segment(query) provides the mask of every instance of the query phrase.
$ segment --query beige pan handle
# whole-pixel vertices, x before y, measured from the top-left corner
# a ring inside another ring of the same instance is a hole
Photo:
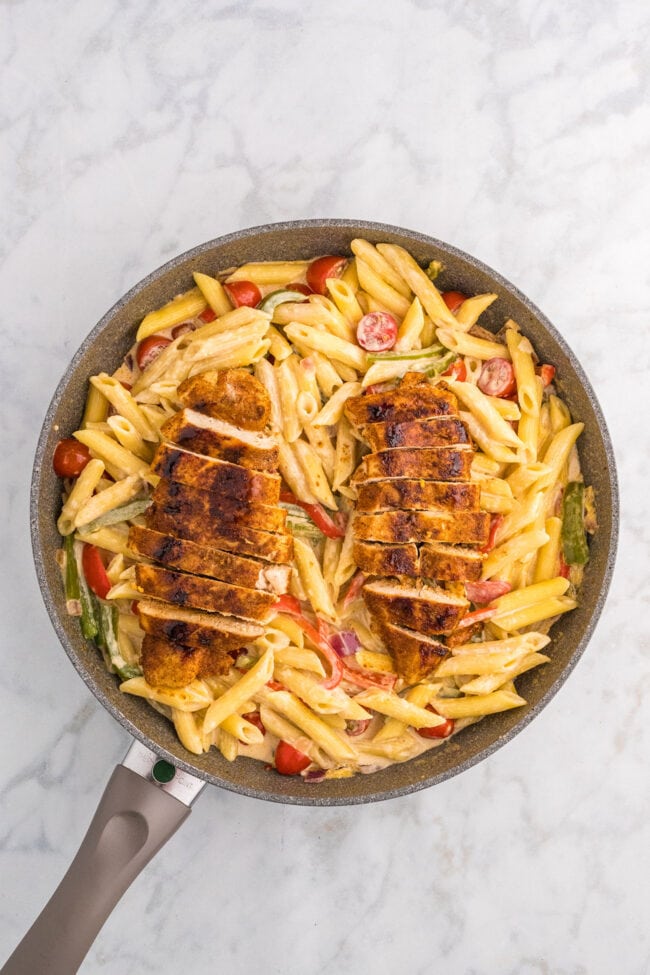
[[[75,859],[51,899],[1,970],[2,975],[73,975],[78,969],[101,928],[116,904],[135,878],[190,814],[190,804],[204,786],[204,782],[175,768],[136,741],[122,764],[115,768]]]

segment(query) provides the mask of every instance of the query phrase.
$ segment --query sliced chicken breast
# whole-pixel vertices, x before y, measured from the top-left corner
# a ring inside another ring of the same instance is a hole
[[[232,498],[220,497],[213,493],[188,486],[175,481],[161,480],[153,492],[152,498],[159,510],[179,517],[192,523],[195,528],[194,538],[199,539],[214,527],[243,527],[270,532],[281,532],[285,530],[287,513],[284,508],[237,500]]]
[[[448,447],[415,449],[411,448],[390,449],[366,455],[352,477],[350,482],[357,484],[367,480],[384,480],[388,478],[405,478],[435,480],[469,481],[472,459],[474,455],[471,447],[462,446],[454,448]]]
[[[440,581],[458,582],[463,581],[476,581],[480,579],[484,557],[482,553],[476,550],[442,543],[430,543],[422,545],[420,552],[420,564],[422,576]]]
[[[133,552],[171,568],[232,583],[248,588],[265,590],[280,594],[287,592],[291,569],[289,565],[274,565],[227,552],[188,540],[181,539],[146,528],[131,526],[128,538],[128,545]]]
[[[467,600],[434,586],[421,586],[395,583],[394,580],[378,579],[365,584],[362,590],[363,597],[369,610],[374,616],[379,624],[396,624],[427,635],[445,634],[453,631],[467,611],[470,605]]]
[[[401,447],[429,447],[465,444],[471,443],[466,424],[458,418],[444,416],[396,423],[372,423],[363,428],[362,433],[373,451]]]
[[[417,546],[413,544],[395,545],[355,540],[353,544],[353,558],[357,566],[367,575],[388,576],[401,576],[416,577],[420,575],[420,562]]]
[[[347,399],[344,412],[349,421],[355,425],[364,427],[368,424],[380,423],[399,423],[439,416],[458,416],[458,405],[456,397],[451,392],[423,383],[406,388],[398,387],[396,389],[377,393],[367,393]]]
[[[360,513],[371,513],[397,509],[417,510],[440,509],[450,512],[469,511],[478,511],[480,499],[480,487],[478,483],[462,482],[436,481],[404,478],[363,483],[359,485],[356,511]]]
[[[436,639],[392,623],[385,623],[380,628],[381,637],[394,662],[397,673],[409,683],[415,683],[430,675],[443,660],[450,655],[449,649]]]
[[[233,657],[225,651],[185,646],[160,636],[146,634],[142,643],[141,656],[141,665],[146,682],[152,686],[176,688],[184,687],[196,679],[227,673],[233,663]]]
[[[161,435],[167,440],[201,454],[251,469],[268,472],[277,471],[279,453],[277,442],[272,438],[258,432],[243,429],[224,420],[211,417],[190,409],[184,409],[167,420],[161,428]]]
[[[249,643],[263,635],[264,628],[257,623],[241,620],[234,617],[185,608],[157,600],[143,598],[138,601],[137,609],[141,627],[145,632],[155,636],[159,636],[188,647],[210,648],[219,651],[227,652]]]
[[[228,369],[219,371],[209,371],[192,377],[181,383],[178,389],[178,397],[184,405],[214,418],[221,419],[247,430],[263,430],[269,420],[271,411],[270,397],[264,385],[254,376],[242,369]]]
[[[357,540],[393,543],[441,541],[483,545],[487,542],[490,525],[490,515],[485,512],[460,512],[456,514],[439,511],[391,511],[377,514],[357,515],[354,521],[354,535]]]
[[[277,600],[276,595],[258,590],[249,589],[215,580],[174,571],[157,566],[136,562],[135,580],[137,590],[148,596],[157,598],[183,606],[221,613],[259,622],[266,622],[272,614],[271,610]]]
[[[274,504],[279,500],[281,480],[277,475],[253,471],[242,466],[217,459],[207,457],[163,443],[158,448],[152,462],[152,471],[163,478],[170,479],[207,491],[219,496],[267,504]]]

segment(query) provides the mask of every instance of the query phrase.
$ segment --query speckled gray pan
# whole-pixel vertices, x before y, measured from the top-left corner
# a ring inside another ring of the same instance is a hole
[[[540,712],[569,676],[586,646],[603,607],[614,563],[618,523],[618,497],[613,452],[600,407],[584,372],[563,338],[532,303],[507,281],[475,259],[436,239],[392,226],[345,220],[314,220],[276,224],[249,229],[205,243],[172,260],[135,286],[103,317],[78,350],[57,389],[46,416],[35,459],[31,503],[31,532],[37,573],[43,596],[57,635],[74,666],[95,696],[131,734],[179,767],[215,785],[250,796],[289,803],[320,805],[352,804],[396,797],[433,785],[467,769],[505,744]],[[469,728],[444,745],[406,763],[366,776],[306,785],[300,777],[282,777],[247,758],[228,764],[216,750],[200,757],[190,755],[180,744],[171,725],[140,699],[120,694],[116,678],[106,673],[99,653],[81,637],[78,621],[66,615],[64,595],[54,554],[60,543],[55,524],[60,502],[60,486],[50,462],[56,441],[79,427],[89,374],[115,369],[133,340],[135,328],[145,314],[191,286],[193,269],[211,273],[252,260],[300,259],[327,253],[350,253],[349,244],[356,237],[402,244],[423,264],[439,258],[444,264],[441,286],[472,294],[495,291],[500,298],[484,316],[481,323],[496,331],[507,317],[513,317],[532,341],[542,360],[557,365],[559,388],[574,417],[586,423],[579,447],[585,479],[596,488],[599,530],[593,540],[578,609],[564,617],[554,626],[550,663],[519,678],[518,685],[528,706],[490,717]]]

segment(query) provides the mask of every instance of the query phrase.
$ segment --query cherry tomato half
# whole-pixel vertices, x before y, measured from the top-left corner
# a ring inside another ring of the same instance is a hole
[[[360,346],[367,351],[374,352],[386,351],[392,348],[397,338],[398,327],[395,319],[390,313],[374,311],[364,315],[360,320],[357,327],[357,341]]]
[[[463,382],[466,381],[467,373],[466,365],[464,359],[460,358],[454,361],[444,373],[441,374],[444,376],[448,376],[454,380]]]
[[[155,360],[165,347],[171,343],[171,339],[158,334],[154,334],[142,340],[137,346],[136,355],[137,364],[142,371]]]
[[[315,292],[322,295],[326,294],[326,282],[327,278],[341,277],[347,263],[347,259],[341,256],[336,255],[320,257],[313,261],[309,266],[306,273],[307,285]]]
[[[452,733],[454,729],[455,723],[453,719],[446,719],[443,723],[431,728],[422,728],[418,729],[418,733],[421,737],[429,739],[439,739],[449,737]],[[431,705],[427,705],[425,709],[438,714]]]
[[[215,320],[217,316],[213,309],[208,306],[202,313],[198,316],[201,321],[205,323],[209,323]]]
[[[485,362],[477,383],[480,390],[487,395],[506,398],[512,395],[516,390],[516,383],[514,371],[511,363],[506,359],[499,357],[495,357]]]
[[[275,756],[275,766],[277,771],[283,775],[295,775],[306,769],[311,763],[311,759],[306,755],[293,747],[288,742],[281,740],[276,747]]]
[[[86,581],[91,590],[100,598],[104,599],[111,587],[111,583],[108,577],[101,558],[99,551],[96,546],[89,544],[84,544],[82,555],[82,567]]]
[[[245,306],[254,307],[260,302],[262,297],[259,289],[253,282],[247,281],[234,281],[224,284],[224,289],[232,303],[236,307]]]
[[[543,364],[536,369],[542,379],[544,387],[546,387],[552,383],[554,379],[556,371],[555,366],[548,364]]]
[[[476,605],[485,605],[502,596],[509,592],[513,588],[509,582],[491,579],[482,581],[465,583],[465,587],[467,598]]]
[[[311,295],[313,291],[307,284],[293,282],[286,285],[286,291],[294,291],[298,292],[307,296]]]
[[[89,449],[74,438],[66,438],[58,442],[53,455],[53,467],[57,476],[64,478],[74,478],[79,476],[91,458]]]
[[[261,716],[259,711],[247,712],[249,713],[242,714],[242,718],[252,724],[256,727],[265,735],[266,731],[265,727],[262,722]]]
[[[458,291],[447,291],[442,293],[442,297],[449,310],[454,314],[455,314],[466,299],[466,296],[462,293]]]

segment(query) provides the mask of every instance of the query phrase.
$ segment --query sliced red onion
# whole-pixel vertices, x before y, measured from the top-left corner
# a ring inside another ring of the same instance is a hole
[[[332,647],[340,657],[345,657],[353,655],[360,648],[361,644],[354,631],[340,631],[333,634],[329,637],[329,641]]]
[[[310,782],[322,782],[325,778],[325,770],[319,769],[303,772],[302,774],[303,780]]]

